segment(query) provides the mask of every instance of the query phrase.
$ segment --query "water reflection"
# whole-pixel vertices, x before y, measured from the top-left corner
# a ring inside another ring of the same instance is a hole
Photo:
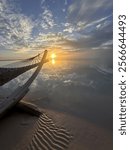
[[[36,80],[33,82],[29,92],[25,97],[28,101],[32,101],[37,104],[41,107],[45,107],[61,111],[65,111],[74,115],[82,117],[98,124],[106,127],[112,130],[112,74],[105,71],[111,69],[106,67],[104,71],[103,68],[99,68],[98,65],[94,61],[88,60],[58,60],[53,57],[50,62],[44,65]],[[23,78],[27,79],[29,78],[31,72],[24,74],[22,78],[20,77],[6,85],[5,89],[5,93],[15,85],[19,82],[23,81]],[[2,89],[1,88],[1,93],[4,93]],[[95,68],[94,64],[96,64],[97,66]]]
[[[56,63],[55,59],[51,59],[53,60],[51,61],[53,65]]]

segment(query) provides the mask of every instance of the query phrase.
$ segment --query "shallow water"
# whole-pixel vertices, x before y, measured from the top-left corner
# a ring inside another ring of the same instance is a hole
[[[110,72],[110,68],[105,68],[102,69],[98,67],[93,63],[84,62],[80,62],[80,64],[76,61],[77,62],[73,62],[69,61],[64,64],[64,68],[62,64],[62,68],[53,66],[52,70],[47,66],[41,71],[38,78],[34,82],[31,87],[31,89],[26,98],[32,101],[37,104],[41,107],[45,107],[60,111],[63,111],[79,117],[81,117],[85,119],[89,119],[90,121],[95,123],[98,125],[112,130],[112,114],[113,116],[112,107],[112,73]]]
[[[73,61],[69,60],[67,61],[58,61],[54,66],[50,63],[44,65],[36,80],[32,84],[29,92],[24,98],[44,108],[48,108],[60,111],[69,113],[76,116],[89,120],[91,122],[95,123],[99,126],[112,130],[112,102],[112,69],[106,65],[105,67],[100,64],[95,63],[95,61],[91,60],[87,60]],[[10,93],[19,85],[24,83],[29,77],[34,70],[32,70],[24,74],[7,84],[0,88],[0,95]]]

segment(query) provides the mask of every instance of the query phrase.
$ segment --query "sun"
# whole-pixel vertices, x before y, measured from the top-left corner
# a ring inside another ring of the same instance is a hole
[[[55,59],[56,58],[56,54],[54,53],[52,54],[51,55],[51,59]]]

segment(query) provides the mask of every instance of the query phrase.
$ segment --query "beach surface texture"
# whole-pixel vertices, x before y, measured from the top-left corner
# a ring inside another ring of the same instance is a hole
[[[68,114],[55,111],[47,109],[41,109],[42,114],[38,117],[37,115],[29,114],[25,112],[15,110],[5,117],[1,119],[0,130],[0,149],[5,150],[68,150],[96,150],[105,150],[111,150],[112,148],[112,132],[99,127],[85,120]]]

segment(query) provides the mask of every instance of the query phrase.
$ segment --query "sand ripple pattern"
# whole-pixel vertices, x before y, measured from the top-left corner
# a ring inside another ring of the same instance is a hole
[[[51,119],[45,114],[43,114],[39,119],[36,125],[36,128],[31,141],[27,148],[27,150],[63,150],[67,149],[68,146],[72,139],[72,137],[68,131],[65,130],[67,129],[57,127]]]

